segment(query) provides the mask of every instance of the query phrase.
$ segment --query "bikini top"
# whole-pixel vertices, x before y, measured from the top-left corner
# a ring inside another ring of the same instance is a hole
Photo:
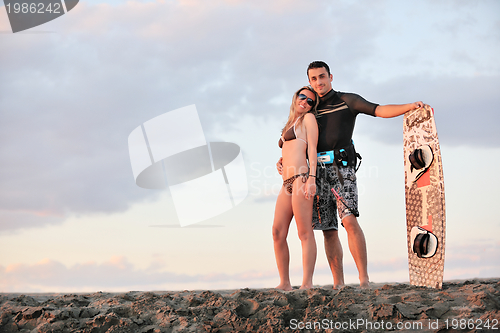
[[[281,149],[285,141],[290,141],[296,139],[303,141],[307,146],[307,141],[301,138],[297,138],[295,128],[297,121],[301,118],[298,118],[293,125],[293,126],[283,133],[279,140],[278,144]]]

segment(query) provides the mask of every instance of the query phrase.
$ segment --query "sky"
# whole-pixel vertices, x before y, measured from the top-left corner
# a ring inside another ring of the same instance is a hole
[[[307,82],[306,67],[313,60],[323,60],[331,66],[335,90],[358,93],[371,102],[382,104],[410,103],[421,100],[433,107],[442,153],[445,183],[447,232],[444,280],[500,277],[500,219],[494,209],[499,199],[500,134],[496,127],[500,120],[500,1],[389,1],[214,0],[80,1],[74,9],[51,22],[13,34],[3,5],[0,12],[0,292],[71,292],[156,290],[270,288],[279,284],[271,233],[275,201],[282,181],[274,166],[281,154],[277,141],[289,111],[292,94]],[[134,182],[127,141],[132,130],[161,114],[195,104],[207,142],[233,142],[241,148],[248,182],[248,196],[234,208],[198,224],[181,228],[170,191],[141,189]],[[353,139],[364,160],[358,174],[360,222],[367,240],[370,281],[408,283],[402,136],[402,118],[384,119],[358,116]],[[300,285],[302,272],[300,242],[293,222],[288,237],[291,254],[292,285]],[[315,233],[318,249],[314,285],[333,284],[325,256],[321,231]],[[343,228],[338,231],[343,245],[346,284],[359,283]]]

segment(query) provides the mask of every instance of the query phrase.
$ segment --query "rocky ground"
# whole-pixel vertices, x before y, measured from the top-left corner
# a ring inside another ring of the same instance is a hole
[[[334,332],[410,331],[427,332],[473,332],[487,329],[500,332],[500,279],[462,281],[445,283],[442,290],[431,289],[401,284],[374,285],[371,289],[361,289],[350,286],[335,291],[329,286],[307,290],[296,290],[285,292],[272,289],[244,289],[229,291],[136,292],[118,293],[68,294],[0,294],[0,332],[140,332],[144,333],[177,332]]]

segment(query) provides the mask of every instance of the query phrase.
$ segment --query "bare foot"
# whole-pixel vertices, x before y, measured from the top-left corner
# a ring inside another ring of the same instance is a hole
[[[303,285],[298,289],[308,289],[313,288],[313,285],[311,284],[305,284],[307,285]]]
[[[360,288],[363,289],[370,289],[370,283],[369,281],[365,281],[365,282],[360,283]]]
[[[289,291],[293,290],[293,289],[290,283],[285,284],[283,283],[274,288],[277,289],[279,289],[285,291]]]
[[[333,288],[334,290],[338,290],[342,289],[345,285],[341,284],[343,285],[334,285]]]

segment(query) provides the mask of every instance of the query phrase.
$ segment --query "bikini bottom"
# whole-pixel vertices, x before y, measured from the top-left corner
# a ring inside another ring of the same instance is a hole
[[[297,178],[302,177],[302,181],[304,184],[307,180],[309,175],[308,173],[302,173],[293,176],[283,181],[283,185],[287,191],[288,192],[291,194],[292,194],[293,188],[293,183]]]

